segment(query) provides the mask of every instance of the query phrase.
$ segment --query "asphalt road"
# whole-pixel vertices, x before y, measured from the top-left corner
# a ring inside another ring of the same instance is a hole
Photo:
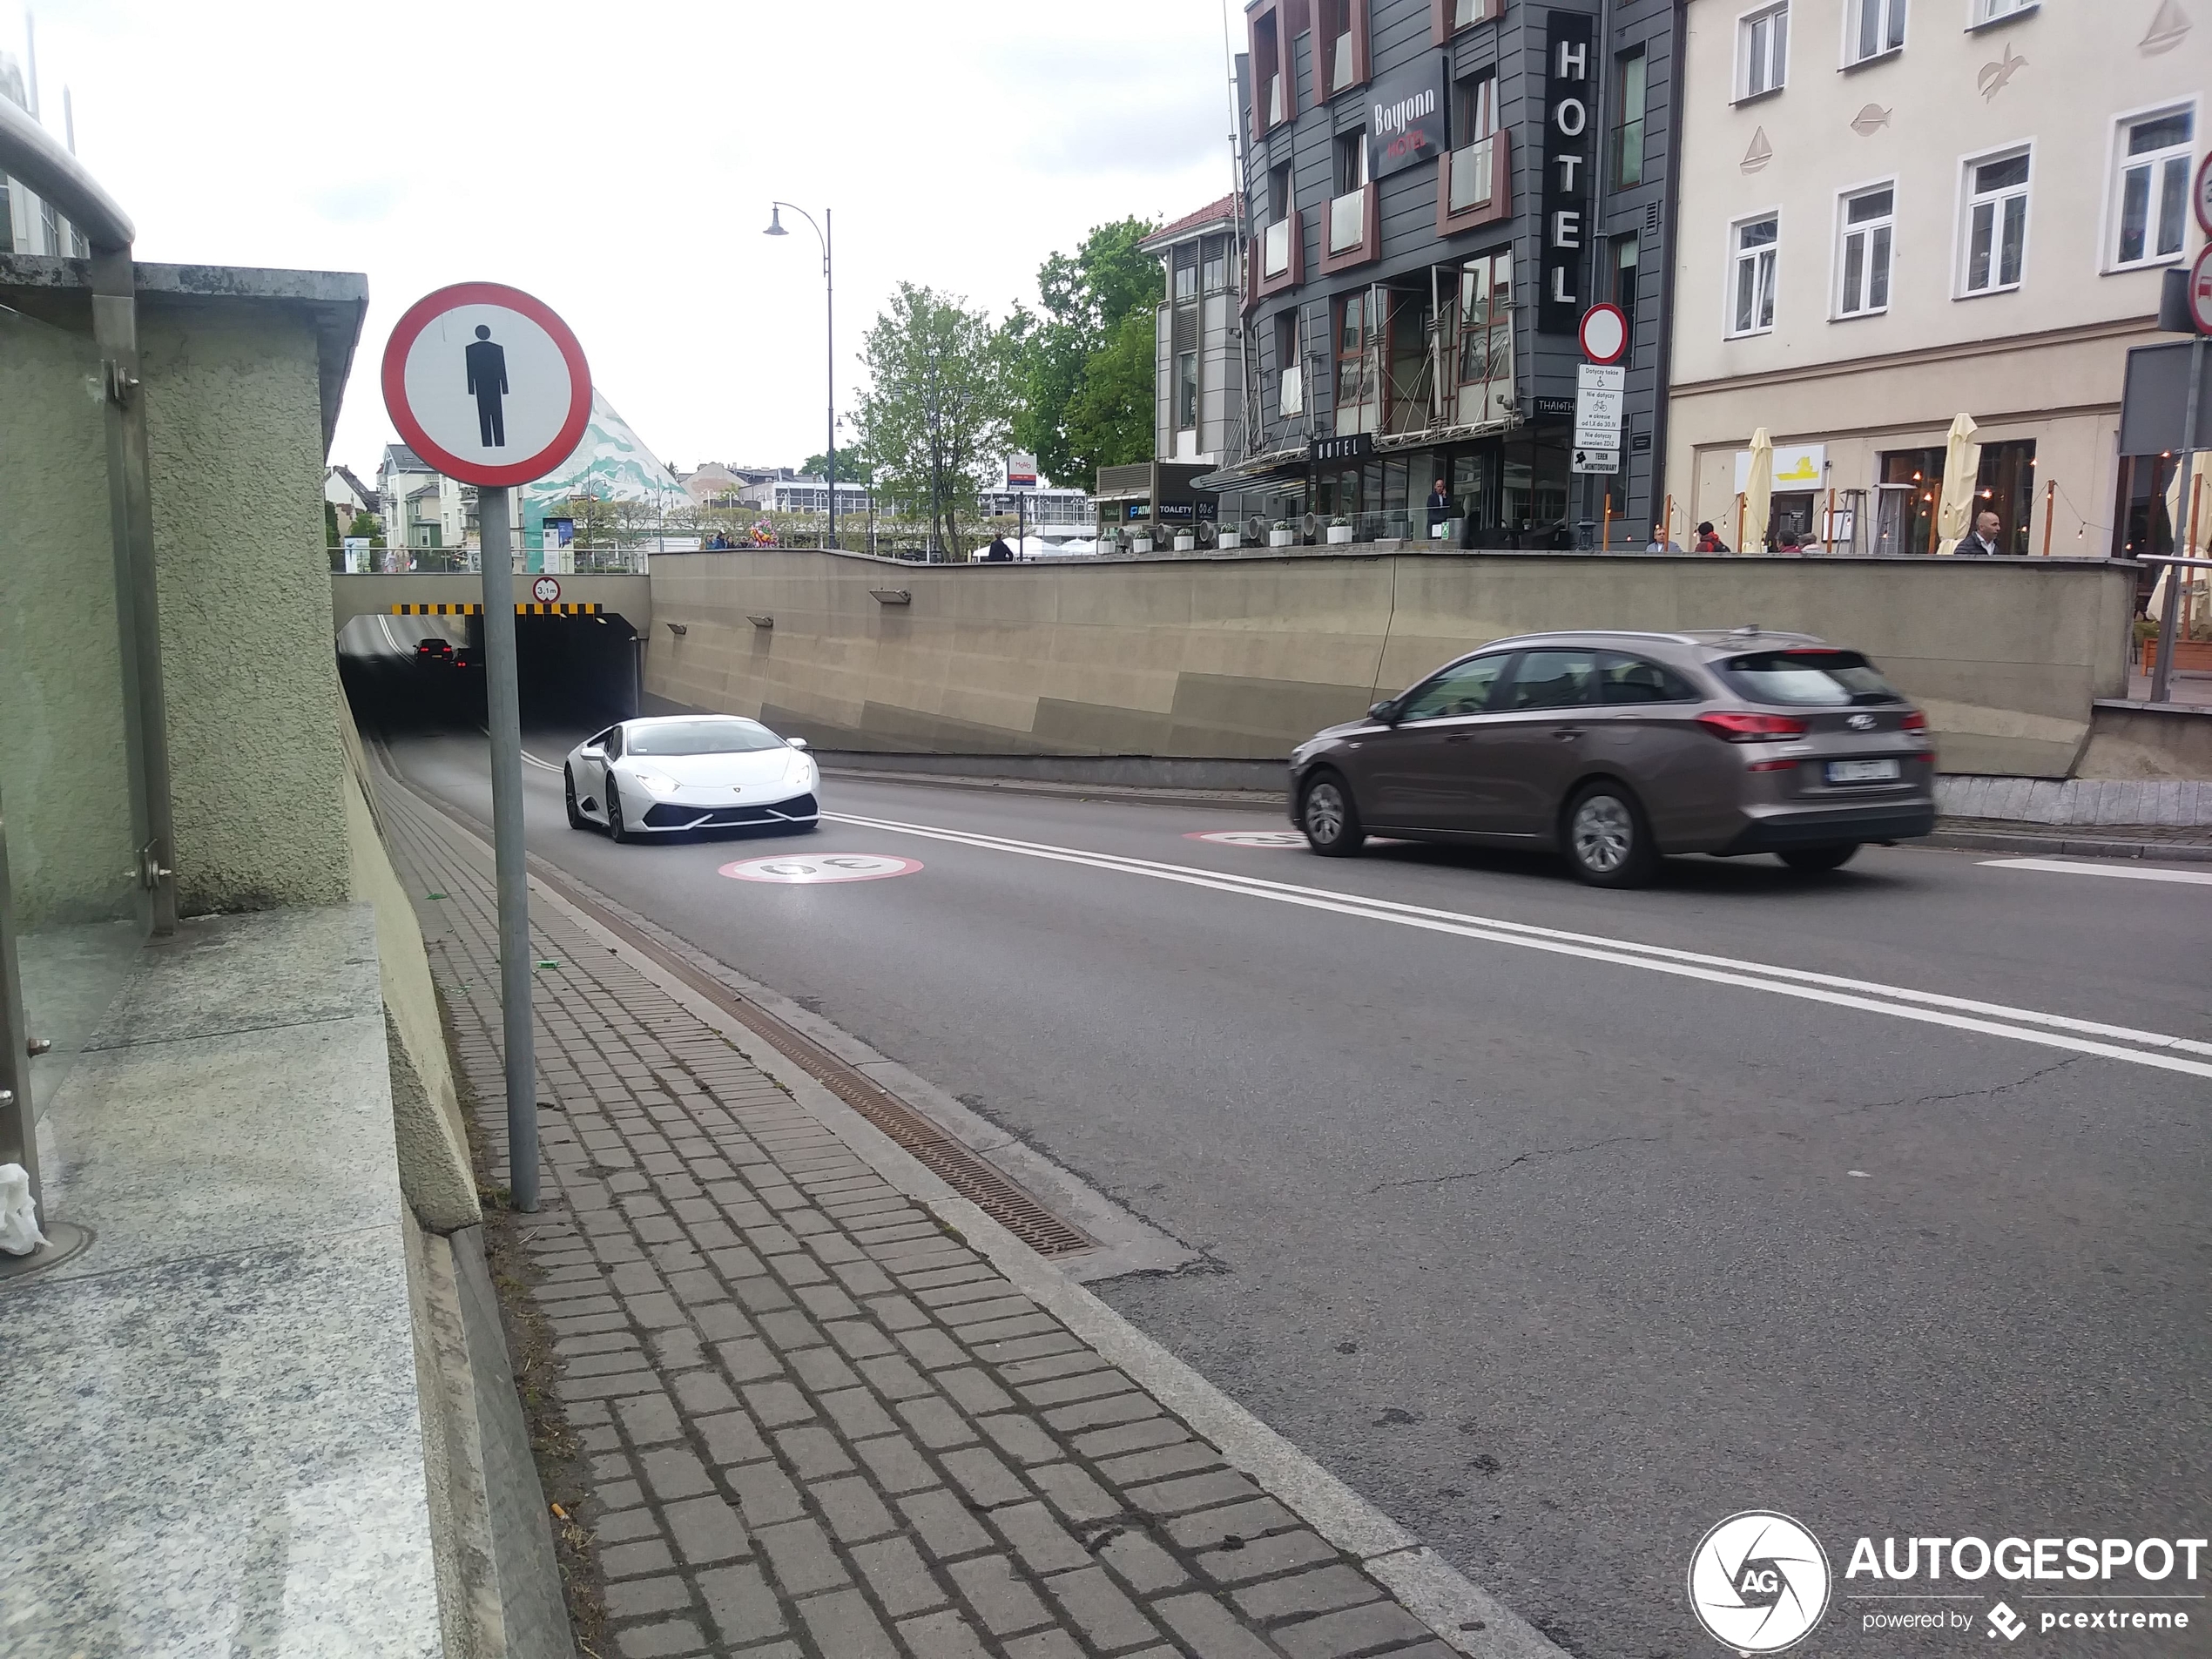
[[[533,850],[911,1067],[1205,1256],[1208,1269],[1097,1286],[1116,1306],[1575,1654],[1643,1659],[1715,1651],[1689,1615],[1683,1579],[1697,1539],[1724,1515],[1757,1507],[1796,1515],[1825,1542],[1842,1596],[1880,1588],[1842,1576],[1859,1534],[2204,1536],[2212,1485],[2212,1245],[2205,1230],[2212,1050],[2178,1051],[2038,1016],[2212,1040],[2208,886],[2012,867],[1931,848],[1871,852],[1839,874],[1804,879],[1767,861],[1681,860],[1646,892],[1594,892],[1541,860],[1393,846],[1352,862],[1189,839],[1205,832],[1287,829],[1277,816],[829,779],[819,834],[621,846],[564,826],[557,771],[525,767]],[[400,769],[421,789],[489,813],[482,734],[418,731],[392,742]],[[791,887],[724,878],[720,866],[777,852],[890,853],[923,867],[894,879]],[[1946,1639],[1865,1635],[1848,1602],[1811,1651],[1931,1650]],[[557,763],[576,727],[531,732],[528,749]],[[1904,991],[1989,1003],[2000,1013],[1905,998]]]

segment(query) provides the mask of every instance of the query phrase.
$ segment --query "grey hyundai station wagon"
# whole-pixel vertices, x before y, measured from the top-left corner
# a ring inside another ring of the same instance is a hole
[[[1666,853],[1773,854],[1799,871],[1833,871],[1866,842],[1890,843],[1933,830],[1935,754],[1925,717],[1862,654],[1804,635],[1743,628],[1728,631],[1549,633],[1498,640],[1447,664],[1400,695],[1373,705],[1365,718],[1324,730],[1291,755],[1290,813],[1316,853],[1354,854],[1368,836],[1556,849],[1586,882],[1620,887],[1647,881]]]

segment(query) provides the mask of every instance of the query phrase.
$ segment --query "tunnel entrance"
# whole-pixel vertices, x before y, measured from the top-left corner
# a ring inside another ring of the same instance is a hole
[[[336,637],[341,682],[361,729],[388,733],[481,731],[486,718],[482,616],[368,615],[351,619]],[[528,614],[516,616],[517,676],[523,731],[557,734],[585,732],[639,712],[641,641],[625,617],[604,614],[571,616]]]

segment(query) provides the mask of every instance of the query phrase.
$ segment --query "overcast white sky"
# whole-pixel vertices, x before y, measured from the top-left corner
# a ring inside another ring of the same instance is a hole
[[[392,435],[374,376],[390,325],[414,298],[454,280],[498,280],[533,292],[565,316],[586,348],[598,387],[651,448],[686,469],[705,459],[792,465],[823,445],[825,379],[819,251],[802,221],[780,240],[762,237],[772,198],[835,210],[839,408],[850,408],[862,332],[900,279],[963,293],[1000,315],[1015,297],[1033,301],[1036,266],[1097,222],[1130,213],[1172,218],[1219,197],[1231,186],[1222,6],[1241,19],[1237,0],[965,1],[924,6],[892,0],[631,0],[493,3],[489,0],[44,0],[35,7],[44,119],[58,134],[64,82],[73,89],[79,156],[138,223],[139,259],[366,272],[372,300],[333,456],[368,474]],[[20,0],[0,0],[0,49],[24,55]]]

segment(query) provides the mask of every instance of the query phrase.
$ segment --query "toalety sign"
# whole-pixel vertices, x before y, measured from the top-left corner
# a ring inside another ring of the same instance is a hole
[[[1436,53],[1374,81],[1369,94],[1368,156],[1370,176],[1378,179],[1443,153],[1448,147],[1447,58]]]
[[[1581,274],[1585,266],[1585,230],[1591,183],[1594,23],[1589,13],[1554,9],[1548,13],[1538,331],[1546,334],[1576,334],[1581,320]]]
[[[1750,1511],[1730,1517],[1708,1531],[1693,1553],[1687,1582],[1691,1608],[1709,1635],[1738,1655],[1779,1653],[1810,1636],[1839,1602],[1844,1623],[1867,1634],[1973,1633],[2008,1643],[2030,1632],[2189,1633],[2199,1642],[2208,1616],[2204,1581],[2212,1545],[2203,1537],[1905,1535],[1858,1537],[1841,1575],[1832,1577],[1827,1552],[1804,1524],[1776,1512]]]

